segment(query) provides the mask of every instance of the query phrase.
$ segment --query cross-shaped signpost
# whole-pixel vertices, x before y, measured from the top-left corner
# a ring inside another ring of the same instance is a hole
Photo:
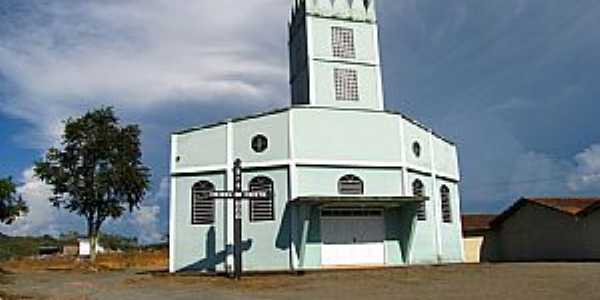
[[[208,193],[208,197],[217,200],[233,200],[234,204],[234,278],[238,280],[241,279],[242,271],[242,201],[246,200],[250,201],[268,199],[270,196],[268,191],[242,191],[242,173],[241,160],[237,159],[234,163],[233,172],[233,191],[215,191]]]

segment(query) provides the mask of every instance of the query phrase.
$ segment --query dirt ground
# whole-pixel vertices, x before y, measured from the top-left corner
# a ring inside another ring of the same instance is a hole
[[[544,299],[600,299],[600,264],[555,264],[536,264],[456,265],[451,266],[423,267],[353,271],[333,271],[308,273],[300,276],[282,275],[264,275],[248,277],[239,282],[224,278],[183,275],[172,276],[164,272],[125,269],[117,271],[65,270],[6,270],[0,272],[0,299],[136,299],[209,299],[213,300],[242,299],[367,299],[480,299],[491,300],[498,299],[525,300]]]

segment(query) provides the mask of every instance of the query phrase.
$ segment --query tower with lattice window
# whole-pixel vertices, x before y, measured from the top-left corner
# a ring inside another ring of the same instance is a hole
[[[297,0],[293,8],[291,21],[289,25],[290,77],[292,104],[329,107],[383,110],[384,106],[378,36],[378,29],[375,6],[375,0]]]

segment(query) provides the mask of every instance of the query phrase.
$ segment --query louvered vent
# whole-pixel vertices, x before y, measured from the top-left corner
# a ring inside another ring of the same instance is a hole
[[[363,181],[359,177],[352,175],[346,175],[339,180],[338,184],[338,188],[339,194],[344,195],[363,195],[364,191]]]
[[[192,191],[192,215],[191,217],[192,221],[192,225],[209,225],[214,223],[215,215],[215,203],[213,198],[209,197],[209,192],[214,191],[215,189],[213,184],[207,181],[200,181],[193,186]]]
[[[332,27],[332,48],[333,56],[335,57],[352,59],[356,57],[354,43],[354,34],[353,30],[349,28],[337,27]]]
[[[271,221],[275,220],[274,207],[274,185],[272,180],[266,177],[256,177],[250,182],[249,187],[249,191],[266,191],[269,193],[269,197],[266,199],[252,200],[250,206],[250,221],[252,222]]]
[[[334,71],[334,76],[335,88],[336,100],[341,101],[359,101],[358,84],[358,76],[356,70],[348,69],[343,69],[335,68]]]

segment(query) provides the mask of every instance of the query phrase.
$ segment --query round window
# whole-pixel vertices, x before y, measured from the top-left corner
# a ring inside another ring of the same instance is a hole
[[[421,146],[418,142],[414,142],[412,147],[413,153],[416,157],[420,157],[421,155]]]
[[[253,137],[251,142],[251,146],[254,151],[258,153],[264,152],[268,147],[268,139],[263,135],[257,135]]]

